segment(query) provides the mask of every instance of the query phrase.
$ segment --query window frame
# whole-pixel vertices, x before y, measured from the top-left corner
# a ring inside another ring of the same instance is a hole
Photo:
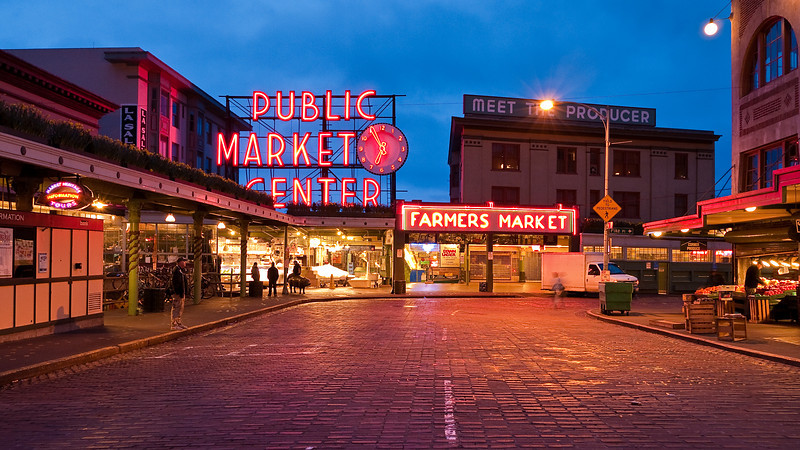
[[[679,180],[688,180],[689,170],[689,154],[684,152],[676,152],[674,156],[674,179]]]
[[[520,172],[520,144],[497,142],[493,142],[491,150],[491,171],[497,171],[504,172],[509,171],[516,172]]]
[[[613,170],[612,172],[615,177],[622,177],[637,178],[641,177],[641,153],[637,150],[629,150],[613,149]]]
[[[740,164],[742,168],[739,178],[741,192],[747,192],[772,187],[773,177],[774,172],[783,168],[798,165],[798,137],[794,136],[789,138],[774,142],[740,154]],[[779,152],[776,158],[767,158],[770,152]]]
[[[745,57],[741,76],[742,96],[746,95],[775,81],[798,68],[798,50],[796,33],[788,21],[781,16],[767,21],[761,26],[751,41]]]
[[[556,150],[556,174],[577,174],[577,147],[558,146]]]

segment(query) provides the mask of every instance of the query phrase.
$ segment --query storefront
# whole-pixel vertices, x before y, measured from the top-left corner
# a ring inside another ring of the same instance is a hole
[[[494,282],[512,282],[541,281],[541,252],[577,250],[579,245],[577,230],[578,212],[573,208],[564,208],[559,205],[551,208],[516,208],[495,206],[491,203],[485,206],[426,203],[399,203],[397,210],[395,246],[397,250],[394,272],[395,280],[403,279],[408,282],[485,282],[489,291]]]
[[[665,236],[680,236],[687,240],[693,236],[710,235],[721,237],[733,246],[733,283],[737,292],[744,293],[745,273],[750,266],[760,262],[762,266],[760,272],[765,284],[758,288],[756,299],[765,302],[763,315],[754,320],[763,321],[769,319],[775,308],[786,298],[795,304],[792,308],[796,319],[796,291],[797,281],[800,276],[800,194],[800,165],[774,171],[774,183],[772,187],[755,191],[745,192],[699,203],[697,214],[645,224],[645,232],[650,235]],[[718,288],[713,287],[697,291],[703,294],[714,293]]]

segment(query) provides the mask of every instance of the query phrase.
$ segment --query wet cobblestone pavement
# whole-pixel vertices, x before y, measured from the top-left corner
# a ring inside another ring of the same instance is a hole
[[[0,431],[6,448],[216,447],[291,448],[515,448],[548,446],[592,448],[689,447],[788,448],[800,443],[800,384],[800,369],[601,322],[585,315],[596,299],[568,298],[563,309],[553,309],[550,299],[533,297],[512,299],[468,298],[353,300],[305,304],[152,347],[54,373],[0,391]]]

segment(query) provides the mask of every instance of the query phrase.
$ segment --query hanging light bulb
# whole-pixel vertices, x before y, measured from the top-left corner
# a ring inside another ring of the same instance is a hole
[[[708,36],[712,36],[716,34],[719,29],[718,25],[715,23],[713,18],[709,20],[709,21],[704,27],[704,33]]]
[[[225,222],[220,221],[219,223],[218,221],[217,228],[220,229],[225,229],[226,227],[224,223]]]
[[[173,214],[171,212],[166,216],[165,220],[166,222],[171,223],[175,222],[176,220]]]

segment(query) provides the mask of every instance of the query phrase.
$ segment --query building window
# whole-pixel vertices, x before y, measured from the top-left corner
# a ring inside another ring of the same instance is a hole
[[[491,197],[493,202],[500,205],[519,205],[519,187],[492,186]]]
[[[748,51],[748,55],[744,60],[748,62],[743,68],[745,81],[743,85],[743,95],[767,84],[797,68],[798,60],[798,50],[796,36],[788,21],[781,19],[777,19],[770,22],[755,35]]]
[[[573,206],[577,205],[577,190],[570,190],[556,189],[556,202],[565,206]]]
[[[212,173],[212,161],[210,157],[206,157],[206,172],[211,173]]]
[[[204,114],[201,112],[199,112],[198,115],[197,127],[196,131],[199,138],[202,139],[202,137],[204,133],[204,122],[205,124]]]
[[[620,205],[621,209],[618,215],[619,217],[624,218],[635,219],[640,218],[640,193],[638,192],[615,191],[613,195],[614,200]]]
[[[171,160],[174,161],[180,161],[179,157],[181,157],[179,153],[180,149],[179,145],[176,143],[172,143],[172,147]]]
[[[688,201],[688,194],[674,194],[674,217],[679,217],[687,215],[689,213],[688,208],[689,208]]]
[[[614,259],[620,260],[623,259],[623,251],[622,247],[616,246],[611,246],[609,253],[609,258],[613,260]],[[586,253],[596,252],[603,253],[603,245],[597,246],[591,246],[585,245],[587,246],[583,246],[583,252]]]
[[[166,91],[162,91],[161,93],[160,114],[164,117],[169,117],[169,108],[170,100],[169,95]]]
[[[602,172],[603,158],[604,157],[603,150],[596,148],[592,148],[589,152],[589,175],[595,176],[599,176]]]
[[[213,144],[212,129],[212,124],[210,120],[206,120],[206,128],[207,144]]]
[[[159,151],[159,155],[165,159],[169,159],[168,141],[165,139],[161,139],[160,142]]]
[[[627,177],[640,177],[640,153],[637,151],[613,150],[613,172],[614,176]]]
[[[741,181],[742,191],[748,191],[771,187],[773,183],[774,172],[784,167],[794,166],[798,164],[798,141],[797,137],[793,137],[784,141],[771,144],[765,147],[742,154],[741,159],[742,172],[741,175]]]
[[[682,251],[678,249],[671,249],[671,262],[711,262],[711,251],[707,250],[702,250]]]
[[[520,148],[520,144],[514,144],[492,143],[492,170],[500,170],[519,171]]]
[[[190,112],[189,116],[188,129],[188,133],[192,133],[196,132],[195,127],[195,118],[194,113]]]
[[[173,100],[172,105],[172,126],[176,128],[180,128],[180,118],[179,114],[180,110],[180,106],[178,102]]]
[[[681,179],[683,180],[688,179],[688,175],[689,167],[688,169],[689,162],[688,153],[675,153],[675,179]]]
[[[594,209],[595,205],[600,202],[601,198],[601,191],[597,190],[590,190],[589,195],[590,200],[588,205],[590,213],[589,212],[590,217],[596,217],[594,218],[600,217]]]
[[[667,248],[629,247],[625,249],[626,251],[626,259],[634,261],[668,261],[669,252]]]
[[[576,159],[577,151],[576,147],[557,147],[557,162],[556,173],[563,174],[577,174],[577,163]]]

